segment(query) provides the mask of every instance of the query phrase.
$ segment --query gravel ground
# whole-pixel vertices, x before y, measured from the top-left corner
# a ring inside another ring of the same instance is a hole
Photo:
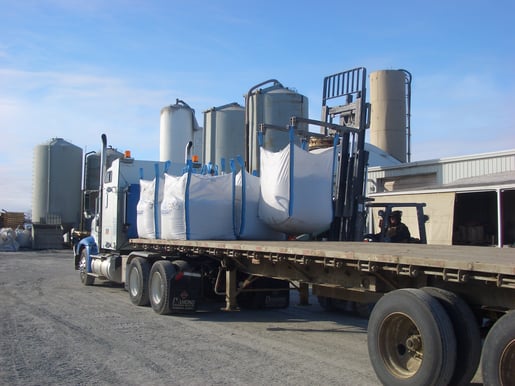
[[[11,385],[171,385],[379,385],[368,358],[366,343],[366,320],[343,313],[325,313],[313,299],[310,306],[299,306],[295,292],[292,292],[292,304],[288,309],[232,312],[219,311],[221,304],[204,306],[195,314],[179,316],[159,316],[148,307],[134,307],[123,287],[100,282],[90,287],[83,286],[74,268],[71,250],[51,251],[0,252],[0,384]]]

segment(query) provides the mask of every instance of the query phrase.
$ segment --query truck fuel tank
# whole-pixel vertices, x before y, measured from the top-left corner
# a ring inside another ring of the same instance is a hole
[[[117,254],[111,254],[107,255],[92,256],[91,267],[92,273],[100,276],[105,278],[110,281],[120,283],[122,282],[121,277],[121,256]]]

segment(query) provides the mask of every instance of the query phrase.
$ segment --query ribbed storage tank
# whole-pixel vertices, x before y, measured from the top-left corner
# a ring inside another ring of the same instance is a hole
[[[204,142],[203,146],[204,162],[206,164],[210,162],[215,165],[220,165],[222,157],[226,162],[226,167],[225,171],[230,171],[229,160],[234,159],[238,156],[245,157],[245,108],[237,103],[232,103],[218,107],[214,107],[208,110],[204,111]]]
[[[34,222],[40,224],[62,224],[65,230],[78,226],[80,220],[81,200],[82,165],[82,149],[60,138],[54,138],[48,142],[34,147],[33,172],[32,217]]]
[[[407,100],[406,83],[406,72],[399,70],[382,70],[370,73],[370,98],[371,108],[370,131],[370,143],[386,152],[402,162],[406,162],[407,148],[407,121],[406,104]]]
[[[195,117],[195,111],[183,101],[177,99],[176,104],[165,107],[161,109],[160,118],[160,161],[164,162],[169,161],[173,163],[185,163],[185,150],[187,145],[190,141],[194,143],[192,150],[192,154],[199,154],[202,149],[195,148],[199,146],[198,141],[195,141],[195,132],[198,132],[200,129]]]
[[[286,88],[276,80],[270,80],[250,89],[246,97],[246,116],[248,128],[247,137],[247,144],[248,148],[246,158],[247,168],[251,173],[255,170],[259,170],[259,154],[258,131],[261,124],[267,124],[279,126],[285,128],[289,125],[291,116],[308,118],[308,98],[290,89]],[[280,131],[271,129],[267,129],[263,145],[265,149],[277,151],[283,148],[289,141],[289,135],[287,131]],[[273,83],[271,87],[263,88],[258,88],[266,83]],[[306,130],[306,125],[299,125],[299,128]]]

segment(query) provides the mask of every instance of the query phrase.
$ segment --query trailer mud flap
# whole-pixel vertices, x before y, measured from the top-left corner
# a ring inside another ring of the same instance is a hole
[[[246,286],[244,291],[239,294],[237,299],[239,307],[254,309],[277,308],[288,308],[290,299],[289,286],[289,282],[270,278],[263,277],[253,281],[250,285]]]
[[[170,308],[173,313],[187,313],[196,311],[201,290],[201,283],[200,274],[187,272],[179,272],[175,277],[170,296]]]

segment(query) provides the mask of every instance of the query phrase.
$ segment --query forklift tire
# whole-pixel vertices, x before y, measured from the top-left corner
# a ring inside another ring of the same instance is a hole
[[[79,266],[79,271],[80,277],[82,284],[86,286],[90,286],[94,284],[95,277],[87,274],[87,257],[86,248],[82,248],[80,255]]]
[[[474,376],[479,365],[481,353],[481,339],[479,327],[475,316],[469,306],[457,295],[449,291],[434,287],[425,287],[421,289],[438,300],[447,313],[453,325],[457,345],[456,360],[456,365],[450,384],[458,386],[463,385],[468,385]]]
[[[149,283],[150,265],[148,261],[140,257],[135,257],[129,265],[127,278],[128,280],[128,290],[131,302],[135,305],[140,306],[146,306],[150,304],[149,295]]]
[[[443,386],[449,384],[455,368],[456,352],[456,341],[451,321],[444,309],[436,299],[420,289],[399,289],[386,294],[377,303],[372,311],[368,326],[368,348],[370,360],[378,378],[385,385],[402,385],[406,386],[435,385]]]
[[[483,381],[485,385],[499,386],[504,385],[513,385],[515,381],[515,310],[512,310],[500,318],[493,326],[488,333],[484,342],[481,363]]]
[[[161,260],[154,263],[150,271],[149,286],[149,297],[152,308],[155,312],[161,315],[166,315],[171,313],[171,296],[172,281],[175,275],[176,271],[171,261]]]

